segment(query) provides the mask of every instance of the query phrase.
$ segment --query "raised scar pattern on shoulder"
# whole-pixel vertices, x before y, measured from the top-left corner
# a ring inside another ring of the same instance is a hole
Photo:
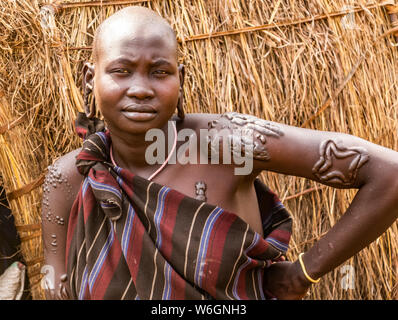
[[[72,193],[72,188],[67,178],[63,172],[59,168],[57,162],[48,167],[48,173],[45,180],[43,184],[43,198],[42,202],[43,206],[43,214],[42,218],[45,218],[47,222],[53,223],[60,226],[64,226],[65,224],[64,218],[57,216],[52,213],[52,208],[50,208],[49,195],[54,189],[61,188],[61,190],[65,192],[66,199],[71,199]]]
[[[329,139],[322,142],[319,149],[320,157],[313,167],[312,172],[321,182],[338,184],[345,186],[349,186],[353,185],[358,175],[358,171],[369,159],[369,155],[366,149],[362,147],[352,146],[354,147],[345,147],[342,143]],[[333,158],[342,159],[348,158],[353,157],[346,171],[344,172],[333,168]]]
[[[255,117],[256,116],[242,114],[235,112],[228,112],[221,115],[219,119],[211,121],[208,125],[210,130],[211,129],[219,127],[221,129],[228,129],[232,132],[227,137],[229,145],[232,146],[232,153],[244,154],[247,150],[251,150],[253,158],[257,160],[270,160],[270,157],[266,148],[267,137],[271,137],[278,138],[283,135],[283,131],[277,124]],[[234,134],[234,130],[239,130],[239,135]]]

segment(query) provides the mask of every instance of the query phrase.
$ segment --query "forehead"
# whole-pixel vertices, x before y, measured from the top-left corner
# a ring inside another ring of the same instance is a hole
[[[115,23],[103,29],[97,40],[96,51],[98,63],[105,63],[121,57],[136,59],[140,59],[144,58],[155,59],[159,57],[174,61],[177,61],[177,44],[173,33],[165,27],[160,24],[151,24]]]

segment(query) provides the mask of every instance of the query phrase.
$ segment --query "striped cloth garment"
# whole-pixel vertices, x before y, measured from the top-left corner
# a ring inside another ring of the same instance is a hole
[[[77,133],[85,139],[76,162],[79,171],[85,178],[70,213],[67,237],[66,260],[71,299],[196,299],[268,299],[267,292],[263,285],[264,269],[286,252],[291,233],[292,219],[277,197],[259,180],[254,181],[263,224],[265,239],[256,233],[238,216],[219,207],[191,198],[168,187],[147,180],[111,163],[109,155],[110,136],[101,123],[85,118],[84,114],[80,114],[76,124]]]

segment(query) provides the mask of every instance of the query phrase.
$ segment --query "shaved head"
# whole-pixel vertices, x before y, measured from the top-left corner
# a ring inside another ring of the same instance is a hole
[[[101,23],[96,32],[93,45],[93,63],[86,63],[83,72],[83,86],[87,92],[92,91],[95,98],[95,105],[86,107],[86,114],[91,115],[94,107],[98,107],[106,122],[109,130],[119,137],[132,134],[144,134],[151,128],[164,128],[183,100],[184,66],[178,64],[177,50],[178,46],[175,34],[168,22],[153,11],[139,6],[132,6],[119,11],[114,14]]]
[[[102,50],[106,50],[109,43],[108,39],[112,39],[116,36],[121,37],[125,36],[131,38],[138,36],[144,37],[149,34],[153,35],[154,34],[166,39],[175,47],[176,57],[177,59],[177,45],[176,34],[167,21],[152,10],[141,6],[130,6],[118,11],[114,14],[103,21],[97,29],[94,37],[93,48],[93,56],[94,64],[99,60]]]

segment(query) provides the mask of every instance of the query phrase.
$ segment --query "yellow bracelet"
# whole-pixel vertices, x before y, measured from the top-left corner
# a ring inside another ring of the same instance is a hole
[[[318,283],[320,280],[320,278],[319,278],[315,280],[311,278],[308,274],[304,265],[304,263],[302,257],[304,253],[300,253],[298,259],[299,257],[299,261],[303,272],[305,276],[310,282],[314,283]]]

